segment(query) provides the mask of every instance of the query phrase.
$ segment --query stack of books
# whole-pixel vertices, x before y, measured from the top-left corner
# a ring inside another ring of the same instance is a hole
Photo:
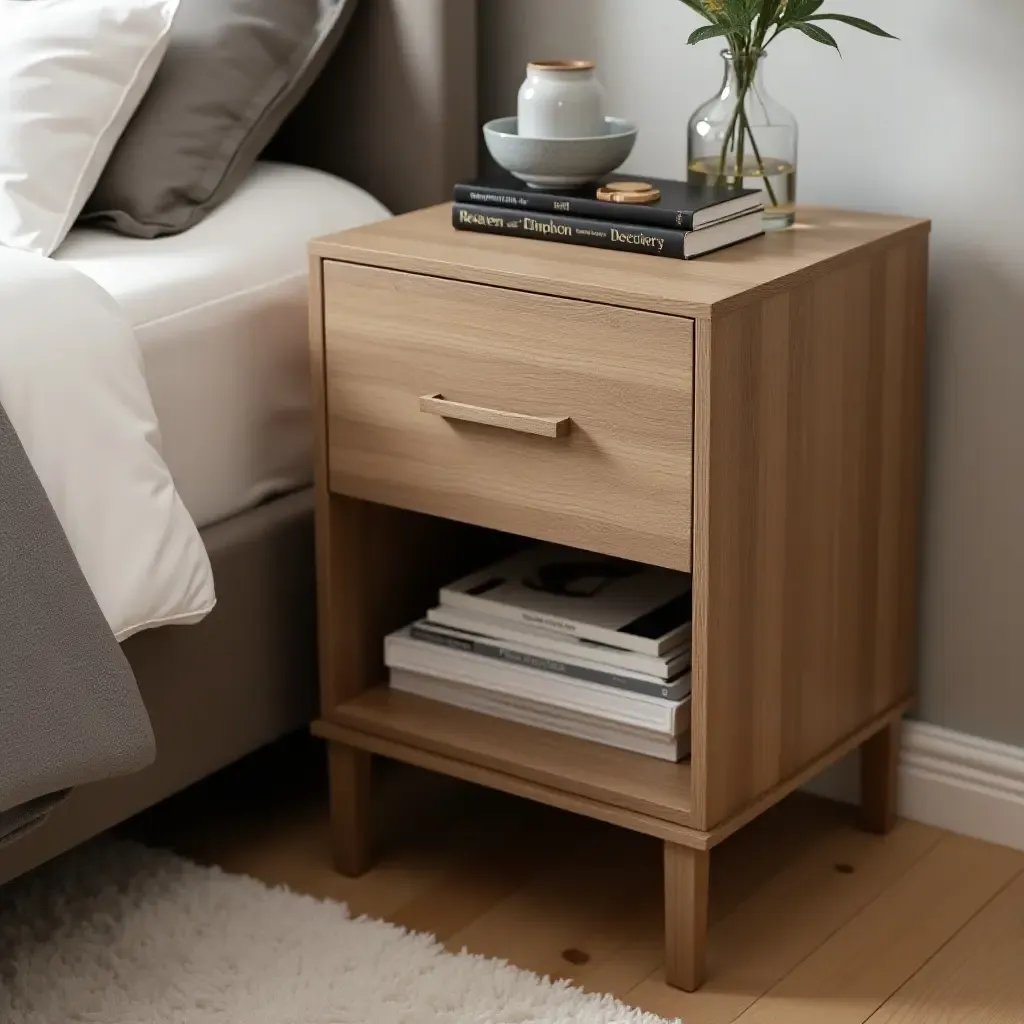
[[[597,198],[603,187],[616,181],[612,177],[584,189],[568,192],[546,192],[531,188],[505,172],[478,181],[454,186],[453,223],[455,229],[516,236],[689,260],[764,234],[762,191],[698,186],[683,182],[653,178],[643,179],[660,193],[658,201],[648,204],[619,203]]]
[[[688,575],[551,545],[537,545],[440,589],[438,604],[422,619],[386,637],[384,650],[391,688],[476,712],[676,762],[689,753],[690,699],[691,580]]]

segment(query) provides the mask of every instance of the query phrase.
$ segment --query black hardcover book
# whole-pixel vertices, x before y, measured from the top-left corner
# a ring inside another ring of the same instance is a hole
[[[685,182],[639,176],[662,191],[660,201],[650,204],[623,204],[596,199],[596,193],[603,184],[636,176],[629,174],[611,175],[584,189],[548,192],[531,188],[508,173],[500,172],[471,183],[460,183],[455,186],[453,199],[455,203],[498,207],[514,211],[565,215],[614,222],[687,231],[697,230],[730,218],[743,215],[763,208],[763,193],[759,190],[695,186]]]
[[[687,231],[595,220],[572,216],[521,212],[492,207],[454,203],[452,207],[453,226],[459,230],[498,234],[580,245],[680,259],[691,259],[763,234],[763,217],[761,209],[743,216],[738,216],[698,231]]]

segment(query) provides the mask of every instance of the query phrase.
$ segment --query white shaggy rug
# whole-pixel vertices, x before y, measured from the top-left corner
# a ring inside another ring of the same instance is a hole
[[[0,890],[0,1021],[4,1024],[534,1024],[660,1024],[658,1018],[485,958],[449,954],[430,937],[410,933],[384,923],[348,917],[347,908],[192,864],[171,854],[124,843],[103,840]]]

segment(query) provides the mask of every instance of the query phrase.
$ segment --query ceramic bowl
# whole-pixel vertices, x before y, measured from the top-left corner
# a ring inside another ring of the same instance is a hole
[[[582,186],[616,170],[630,155],[637,137],[637,128],[626,120],[610,117],[605,118],[606,131],[604,135],[581,138],[525,138],[517,133],[517,117],[505,117],[488,122],[483,129],[486,145],[492,157],[500,166],[531,187],[565,189]]]

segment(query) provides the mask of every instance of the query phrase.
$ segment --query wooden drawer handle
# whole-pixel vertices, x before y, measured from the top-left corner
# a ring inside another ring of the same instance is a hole
[[[448,401],[441,394],[420,396],[419,403],[422,412],[440,416],[444,418],[487,425],[518,432],[553,438],[565,436],[570,433],[572,422],[568,417],[547,417],[527,415]]]

